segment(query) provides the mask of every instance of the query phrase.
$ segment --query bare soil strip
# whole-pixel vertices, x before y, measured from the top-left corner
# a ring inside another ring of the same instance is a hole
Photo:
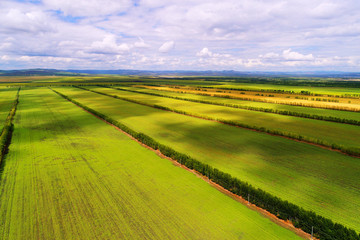
[[[162,158],[171,161],[174,165],[182,168],[192,173],[198,177],[209,183],[214,188],[246,206],[250,209],[257,211],[265,217],[269,219],[280,226],[285,228],[293,232],[299,236],[305,239],[317,239],[315,238],[311,238],[311,235],[298,228],[295,227],[291,222],[282,220],[264,209],[260,208],[253,204],[252,204],[241,197],[227,190],[226,189],[210,180],[205,176],[194,170],[188,168],[184,165],[181,164],[175,160],[164,155],[158,150],[156,150],[144,144],[133,137],[129,134],[125,132],[118,127],[112,124],[90,112],[70,101],[66,99],[68,101],[90,114],[109,125],[113,126],[113,127],[141,145],[142,146],[152,151]]]

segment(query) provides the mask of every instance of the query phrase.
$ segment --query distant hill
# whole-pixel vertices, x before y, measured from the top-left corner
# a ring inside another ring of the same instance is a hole
[[[162,71],[140,70],[134,70],[120,69],[118,70],[67,70],[65,71],[75,73],[98,74],[106,74],[129,75],[157,76],[163,76],[167,75],[174,76],[214,76],[237,77],[256,76],[267,77],[265,76],[274,77],[291,77],[289,76],[298,77],[330,77],[353,78],[360,78],[360,72],[341,72],[327,71],[319,72],[321,71],[307,72],[254,72],[226,70],[227,71],[210,71],[212,70],[204,71],[188,71],[184,70],[168,71]]]
[[[0,70],[0,76],[67,76],[82,75],[84,74],[69,72],[63,70],[49,69],[25,69],[23,70]]]
[[[187,71],[185,70],[169,71],[136,70],[123,69],[113,70],[68,70],[46,69],[26,69],[22,70],[0,70],[0,76],[66,76],[89,75],[87,74],[96,75],[101,75],[105,74],[114,75],[126,75],[149,76],[213,76],[236,77],[249,77],[253,76],[258,77],[318,77],[341,78],[360,78],[360,72],[336,72],[332,71],[296,72],[258,72],[234,71],[230,70],[224,71]]]

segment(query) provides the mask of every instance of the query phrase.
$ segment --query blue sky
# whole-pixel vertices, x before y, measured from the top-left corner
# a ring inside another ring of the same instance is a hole
[[[339,71],[360,71],[360,0],[345,0],[341,1],[319,0],[288,1],[278,0],[196,0],[169,1],[157,0],[30,0],[0,0],[0,69],[39,68],[78,69],[138,69],[161,70],[228,70],[251,71],[314,71],[318,70]]]

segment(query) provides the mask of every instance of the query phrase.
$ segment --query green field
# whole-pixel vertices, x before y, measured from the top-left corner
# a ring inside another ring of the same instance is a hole
[[[17,92],[17,88],[0,88],[0,134],[3,127],[3,125],[7,117],[15,99],[16,94]]]
[[[359,211],[360,207],[359,175],[360,167],[360,161],[355,158],[307,144],[244,129],[232,127],[214,122],[164,111],[116,99],[79,89],[62,87],[54,89],[73,98],[83,104],[117,120],[138,131],[147,134],[162,143],[221,170],[246,181],[277,196],[343,224],[359,231],[360,227]]]
[[[295,106],[280,104],[260,102],[240,100],[238,99],[230,99],[219,97],[204,96],[202,95],[187,93],[180,93],[169,91],[162,91],[156,90],[137,87],[125,87],[121,86],[120,88],[125,89],[149,93],[159,94],[173,97],[186,98],[186,99],[199,100],[221,103],[226,104],[233,104],[241,106],[247,106],[261,108],[266,108],[276,110],[295,112],[314,115],[323,116],[328,116],[340,118],[350,119],[360,121],[360,115],[358,112],[342,111],[326,109]]]
[[[221,83],[215,87],[228,88],[233,88],[255,90],[265,89],[274,90],[280,90],[300,92],[303,91],[308,91],[313,93],[324,94],[336,95],[355,94],[359,95],[359,88],[334,87],[327,87],[305,86],[296,86],[295,84],[290,86],[286,85],[263,84],[249,83],[240,83],[236,82],[230,84],[225,82]],[[203,84],[202,86],[207,86],[207,84]]]
[[[332,144],[333,143],[350,147],[359,148],[360,144],[360,127],[352,125],[316,120],[289,116],[240,109],[199,103],[167,98],[148,95],[116,90],[117,89],[92,87],[90,89],[97,91],[141,101],[148,103],[148,102],[173,109],[184,111],[190,113],[194,113],[203,116],[208,116],[215,119],[222,119],[247,124],[258,127],[264,127],[268,129],[280,131],[305,136],[310,138],[317,139]]]
[[[20,93],[19,103],[14,123],[15,127],[9,151],[2,167],[0,186],[0,239],[298,239],[295,234],[279,226],[218,191],[207,183],[193,174],[173,165],[170,161],[159,157],[153,152],[141,146],[124,134],[55,94],[51,90],[44,88],[29,89],[23,88]],[[63,92],[79,96],[79,100],[83,101],[82,96],[88,95],[88,104],[104,107],[107,111],[118,108],[133,114],[132,119],[147,115],[146,121],[151,120],[152,109],[142,112],[134,104],[133,110],[127,109],[128,104],[81,90],[58,88]],[[171,118],[174,114],[164,113]],[[104,102],[95,102],[101,98]],[[109,107],[108,103],[115,104]]]

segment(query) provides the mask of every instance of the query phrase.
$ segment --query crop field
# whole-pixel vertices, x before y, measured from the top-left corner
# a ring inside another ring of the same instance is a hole
[[[47,88],[23,88],[20,93],[19,103],[14,123],[13,139],[1,173],[0,192],[0,239],[240,239],[298,239],[297,235],[277,225],[259,214],[218,191],[207,183],[190,172],[173,165],[170,161],[161,158],[151,151],[143,147],[123,133],[60,97]]]
[[[290,239],[311,238],[311,233],[318,239],[360,239],[360,93],[358,80],[316,78],[208,77],[85,75],[70,74],[65,77],[62,72],[55,76],[0,76],[0,131],[3,127],[0,142],[0,239]]]
[[[301,135],[310,138],[316,139],[333,144],[333,143],[355,148],[360,146],[360,130],[359,126],[324,121],[274,114],[226,107],[199,103],[161,97],[116,90],[109,88],[105,88],[91,87],[90,89],[101,92],[147,103],[151,102],[151,103],[169,108],[210,117],[217,119],[223,119],[236,122],[244,123],[248,123],[253,126],[262,127],[277,131],[287,132],[293,134]],[[332,128],[332,132],[328,130]]]
[[[0,88],[0,133],[3,126],[4,121],[5,121],[7,116],[8,116],[10,108],[11,108],[15,99],[16,91],[17,93],[17,88]]]
[[[241,106],[247,106],[256,108],[260,108],[271,109],[275,111],[282,111],[295,112],[297,113],[315,115],[325,117],[330,116],[336,118],[341,118],[353,120],[360,121],[360,114],[356,112],[346,111],[341,111],[328,109],[314,108],[305,107],[288,105],[282,104],[266,103],[262,102],[248,101],[237,99],[231,99],[220,97],[207,96],[198,94],[194,94],[177,91],[156,90],[153,86],[147,86],[135,85],[135,87],[122,86],[119,88],[134,91],[147,93],[154,94],[158,94],[173,97],[190,99],[193,100],[214,102],[222,104],[229,104]],[[115,85],[114,88],[118,88]]]
[[[360,98],[346,98],[323,96],[316,96],[300,94],[272,93],[273,92],[252,91],[230,90],[212,88],[204,88],[177,86],[176,87],[162,86],[157,87],[155,86],[147,86],[147,88],[154,89],[180,92],[187,93],[204,94],[212,96],[224,96],[232,98],[244,99],[252,101],[256,101],[268,103],[285,104],[290,105],[311,107],[340,110],[353,111],[360,112]]]
[[[234,176],[244,180],[279,197],[322,215],[359,231],[360,227],[359,213],[360,205],[359,177],[360,163],[357,158],[352,157],[312,145],[249,130],[230,126],[211,121],[196,118],[161,110],[121,100],[76,88],[62,87],[57,87],[56,90],[68,96],[85,105],[117,120],[133,129],[146,134],[164,144],[189,155],[200,161],[208,164]]]
[[[359,94],[358,88],[354,88],[334,86],[330,87],[325,84],[321,84],[321,87],[317,86],[297,86],[296,84],[292,85],[287,85],[277,84],[275,85],[270,83],[268,84],[259,84],[251,83],[245,82],[247,83],[231,82],[233,83],[225,82],[221,82],[217,87],[226,88],[233,88],[255,90],[255,91],[263,89],[274,90],[294,91],[295,92],[308,91],[314,93],[320,94],[339,95],[348,95]],[[347,85],[345,83],[341,85]],[[205,83],[203,86],[207,86]],[[311,85],[310,83],[305,85]]]

